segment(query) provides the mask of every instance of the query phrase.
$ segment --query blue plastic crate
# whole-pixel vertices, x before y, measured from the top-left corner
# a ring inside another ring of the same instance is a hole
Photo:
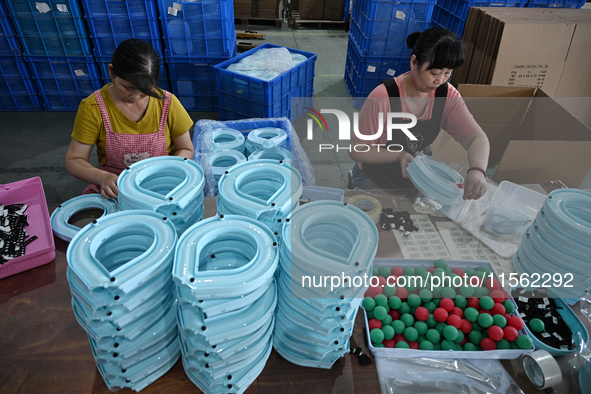
[[[537,8],[581,8],[586,2],[586,0],[529,0],[526,7]]]
[[[348,88],[351,97],[359,97],[364,98],[368,96],[374,88],[378,86],[383,80],[392,78],[410,70],[410,59],[408,56],[400,57],[375,57],[361,56],[357,47],[353,41],[349,38],[348,42],[345,72],[345,82]],[[356,108],[360,107],[363,100],[354,100],[354,105]]]
[[[234,9],[232,0],[204,0],[196,2],[172,0],[158,0],[158,7],[163,34],[166,57],[185,57],[202,58],[206,57],[221,58],[227,58],[236,55],[236,36],[234,22]]]
[[[61,57],[39,56],[28,56],[24,58],[29,64],[43,100],[44,109],[50,111],[76,111],[81,100],[102,87],[102,82],[97,65],[93,57]]]
[[[108,65],[111,61],[111,57],[99,57],[95,57],[97,65],[99,69],[101,81],[103,85],[110,83],[111,79],[108,70]],[[160,59],[160,76],[159,87],[165,90],[169,90],[169,86],[164,59]]]
[[[77,0],[52,0],[48,2],[38,2],[31,0],[12,0],[6,3],[9,13],[22,44],[24,55],[91,56],[91,47],[87,32]]]
[[[158,18],[156,0],[81,0],[85,13],[85,17],[90,18],[104,18],[108,19],[113,18],[146,19],[154,20]]]
[[[293,120],[304,112],[290,110],[292,98],[303,97],[312,97],[313,92],[314,68],[317,55],[312,53],[300,51],[295,49],[287,48],[290,52],[306,56],[308,59],[273,79],[268,81],[227,70],[228,66],[239,61],[243,58],[251,55],[257,51],[266,48],[280,48],[282,47],[266,43],[239,55],[216,65],[215,66],[217,91],[218,93],[221,119],[233,119],[255,117],[276,117],[285,116]]]
[[[411,52],[406,45],[406,38],[411,32],[422,31],[430,27],[433,10],[438,0],[416,0],[404,1],[382,0],[354,0],[352,7],[352,14],[349,35],[356,43],[362,56],[410,56]]]
[[[131,38],[136,38],[151,43],[159,56],[163,57],[163,47],[161,41],[160,25],[158,19],[155,0],[83,0],[82,3],[90,32],[90,36],[94,45],[94,52],[97,57],[110,57],[120,43]]]
[[[466,21],[470,7],[526,7],[529,0],[505,1],[501,0],[495,1],[446,0],[438,0],[437,4],[434,10],[432,20],[434,26],[438,26],[446,28],[455,33],[458,37],[462,37]]]
[[[22,56],[8,55],[6,56],[0,56],[0,111],[36,111],[42,108],[34,83],[31,78],[30,72]]]
[[[171,92],[177,96],[187,111],[218,111],[218,96],[216,86],[216,79],[215,70],[213,66],[227,59],[217,59],[207,58],[201,59],[179,58],[168,58],[166,62],[170,73],[170,80]]]
[[[8,18],[8,12],[4,5],[2,1],[0,1],[0,55],[19,55],[22,53],[19,45],[16,36],[15,30],[11,22]]]

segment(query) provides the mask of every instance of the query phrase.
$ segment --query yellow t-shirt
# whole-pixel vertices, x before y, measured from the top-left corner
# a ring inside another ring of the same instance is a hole
[[[97,145],[98,161],[103,164],[106,159],[106,131],[95,96],[92,94],[81,101],[75,120],[71,137],[84,144]],[[161,116],[164,101],[150,97],[148,107],[144,116],[140,121],[134,122],[124,115],[115,104],[107,90],[108,85],[101,87],[101,92],[113,131],[117,133],[138,134],[148,134],[157,132]],[[169,154],[173,153],[172,139],[184,134],[192,127],[193,121],[176,96],[172,94],[165,130],[166,143]]]

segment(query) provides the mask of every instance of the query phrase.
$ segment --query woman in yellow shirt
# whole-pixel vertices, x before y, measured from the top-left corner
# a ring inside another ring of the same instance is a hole
[[[108,67],[112,83],[106,85],[81,101],[75,120],[71,141],[65,158],[67,170],[74,176],[91,184],[83,193],[99,193],[106,198],[116,198],[118,194],[117,179],[121,171],[138,161],[150,157],[172,155],[193,159],[194,150],[189,131],[194,123],[178,99],[173,95],[158,88],[160,69],[160,59],[151,44],[137,39],[123,41],[117,48]],[[90,155],[96,143],[100,168],[94,167],[89,161]]]

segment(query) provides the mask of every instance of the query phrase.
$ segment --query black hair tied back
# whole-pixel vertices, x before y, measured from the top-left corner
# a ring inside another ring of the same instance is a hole
[[[417,62],[419,67],[428,64],[428,69],[444,69],[442,68],[454,69],[462,65],[464,61],[464,44],[454,33],[447,29],[440,27],[433,27],[422,32],[415,32],[410,34],[406,40],[407,46],[412,49],[412,54],[416,56]]]
[[[158,93],[161,91],[157,89],[160,75],[160,58],[151,44],[142,40],[134,39],[129,39],[119,44],[112,57],[111,63],[113,67],[113,74],[118,77],[132,84],[136,88],[146,95],[161,99],[164,97]]]

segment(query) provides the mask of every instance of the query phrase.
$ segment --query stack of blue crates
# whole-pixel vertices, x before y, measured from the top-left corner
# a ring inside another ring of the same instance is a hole
[[[213,66],[236,55],[236,34],[234,24],[234,9],[232,0],[206,0],[196,1],[158,0],[159,15],[163,36],[166,64],[168,68],[171,92],[175,94],[183,105],[189,111],[218,111],[215,74]]]
[[[30,68],[45,110],[52,111],[76,111],[80,101],[101,86],[99,72],[91,52],[91,45],[86,29],[80,6],[77,0],[52,0],[48,2],[42,2],[31,0],[10,0],[5,3],[22,45],[24,57]]]
[[[528,6],[528,0],[511,0],[509,1],[503,0],[483,1],[473,0],[438,0],[433,15],[433,25],[443,27],[448,29],[455,33],[458,37],[462,37],[470,7],[524,7]]]
[[[305,112],[307,107],[312,107],[315,62],[317,58],[317,54],[286,48],[291,54],[305,56],[305,60],[269,81],[226,69],[230,65],[236,63],[260,50],[275,48],[285,48],[272,44],[266,43],[215,66],[216,80],[219,102],[220,120],[231,120],[249,118],[269,118],[286,117],[293,121]]]
[[[90,37],[94,47],[94,56],[100,71],[101,80],[104,85],[112,81],[108,71],[108,65],[111,61],[112,55],[119,44],[127,39],[134,38],[148,42],[154,47],[161,60],[160,87],[169,91],[166,69],[163,56],[163,48],[158,17],[156,0],[81,0],[90,32]]]
[[[406,37],[412,32],[425,30],[431,26],[433,10],[438,0],[410,0],[406,1],[390,0],[353,0],[347,51],[346,67],[344,79],[350,95],[353,99],[353,105],[357,108],[361,107],[366,96],[385,79],[390,79],[409,70],[411,50],[406,47]]]
[[[8,13],[2,2],[0,2],[0,111],[35,111],[40,110],[42,106],[37,95],[37,91],[34,83],[31,78],[31,73],[22,56],[22,52],[16,37],[16,33],[12,24],[8,17]]]

